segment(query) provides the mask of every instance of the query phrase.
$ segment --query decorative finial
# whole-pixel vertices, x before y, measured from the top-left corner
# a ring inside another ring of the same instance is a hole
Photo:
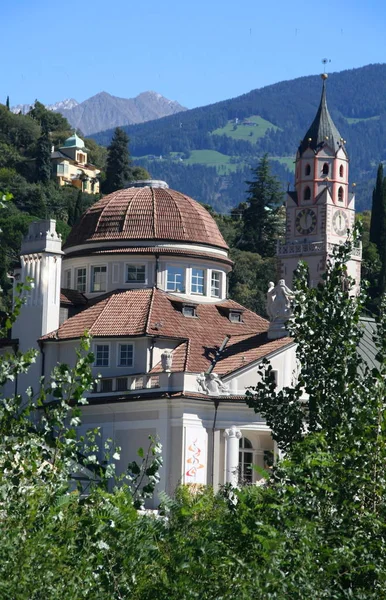
[[[321,75],[322,80],[324,81],[328,78],[328,74],[326,72],[326,67]],[[329,62],[330,64],[331,60],[327,58],[323,58],[321,62],[325,67]]]

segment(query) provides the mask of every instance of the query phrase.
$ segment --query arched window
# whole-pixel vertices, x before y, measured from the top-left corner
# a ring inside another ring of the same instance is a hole
[[[342,186],[340,186],[338,190],[338,200],[341,202],[343,202],[344,198],[344,191]]]
[[[339,172],[340,177],[343,177],[344,173],[344,169],[343,165],[340,165]]]
[[[244,437],[239,440],[239,478],[241,483],[253,483],[253,448],[252,444],[250,440]]]
[[[322,170],[322,172],[324,175],[328,175],[329,171],[329,167],[328,163],[324,163]]]
[[[305,175],[308,176],[309,176],[311,172],[311,168],[310,164],[307,164],[305,168]]]
[[[309,186],[307,186],[304,190],[304,200],[310,200],[311,198],[311,190]]]

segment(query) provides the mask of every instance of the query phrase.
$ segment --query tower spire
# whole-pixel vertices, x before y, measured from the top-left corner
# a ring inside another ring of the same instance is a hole
[[[328,74],[324,73],[320,76],[323,82],[321,98],[318,110],[312,123],[300,144],[299,149],[299,154],[302,155],[307,148],[311,148],[316,152],[321,149],[324,145],[328,145],[335,153],[342,145],[342,138],[332,119],[327,106],[326,85]]]

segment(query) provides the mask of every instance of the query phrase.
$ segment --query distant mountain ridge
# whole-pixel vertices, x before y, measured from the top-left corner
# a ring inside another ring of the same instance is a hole
[[[155,91],[146,91],[133,98],[126,99],[110,95],[106,92],[101,92],[80,103],[73,99],[69,99],[47,106],[48,109],[61,113],[69,122],[71,126],[79,130],[85,135],[90,135],[102,130],[154,120],[188,110],[176,101],[169,100]],[[11,108],[12,112],[25,114],[30,110],[31,105],[23,104]]]
[[[75,99],[71,98],[72,99],[67,99],[53,103],[55,104],[46,105],[46,108],[55,112],[61,112],[62,110],[66,110],[71,109],[79,104]],[[22,114],[27,114],[32,107],[33,103],[31,104],[21,104],[11,107],[10,111],[16,114],[20,113]]]
[[[66,117],[72,126],[81,130],[86,136],[105,129],[134,124],[157,119],[187,110],[176,101],[172,101],[153,91],[148,91],[140,94],[134,98],[128,99],[113,96],[105,92],[101,92],[68,110],[60,110],[61,114]]]

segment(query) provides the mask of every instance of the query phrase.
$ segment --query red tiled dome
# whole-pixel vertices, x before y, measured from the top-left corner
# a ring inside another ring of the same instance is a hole
[[[78,224],[74,226],[65,244],[65,248],[92,242],[105,242],[139,240],[163,240],[195,243],[218,247],[224,249],[229,249],[213,218],[203,206],[191,198],[179,192],[169,189],[154,187],[133,187],[116,191],[104,197],[85,212]]]

